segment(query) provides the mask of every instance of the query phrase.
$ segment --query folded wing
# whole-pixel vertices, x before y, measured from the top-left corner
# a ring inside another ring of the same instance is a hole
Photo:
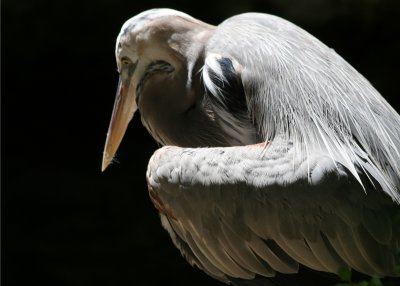
[[[258,275],[272,278],[278,273],[297,273],[300,265],[316,270],[335,273],[342,265],[369,275],[386,276],[397,276],[396,267],[400,262],[397,249],[399,241],[399,209],[384,192],[374,189],[367,178],[363,177],[365,190],[349,171],[339,164],[335,164],[329,156],[322,154],[314,154],[305,161],[302,156],[297,156],[290,144],[273,144],[265,149],[262,145],[222,148],[183,148],[166,146],[157,151],[150,160],[147,176],[151,198],[161,213],[163,224],[170,234],[174,243],[181,251],[188,261],[202,269],[210,275],[223,281],[228,281],[233,278],[251,279]]]

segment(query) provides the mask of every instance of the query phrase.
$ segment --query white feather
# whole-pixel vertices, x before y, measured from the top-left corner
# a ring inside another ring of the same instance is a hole
[[[247,98],[248,106],[254,120],[258,125],[263,138],[273,144],[273,138],[280,137],[293,143],[299,153],[306,158],[313,152],[326,152],[334,162],[342,163],[362,185],[359,172],[365,173],[378,182],[384,191],[396,201],[400,203],[400,117],[367,80],[331,49],[300,28],[281,18],[264,14],[250,13],[233,17],[222,23],[211,38],[206,49],[207,54],[217,54],[236,60],[243,68],[241,75]],[[216,66],[210,61],[205,64],[219,74]],[[211,81],[207,81],[207,87],[216,92]],[[369,154],[361,159],[358,154]]]

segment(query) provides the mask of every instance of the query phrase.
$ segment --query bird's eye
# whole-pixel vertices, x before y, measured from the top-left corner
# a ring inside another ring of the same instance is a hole
[[[121,61],[122,66],[128,66],[133,63],[132,62],[130,59],[126,58],[122,58]]]

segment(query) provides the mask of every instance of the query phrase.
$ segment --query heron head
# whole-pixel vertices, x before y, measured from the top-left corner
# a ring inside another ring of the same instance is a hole
[[[103,155],[102,171],[106,168],[112,160],[123,137],[129,123],[138,108],[142,116],[142,121],[155,139],[163,144],[171,144],[168,134],[179,132],[177,122],[184,122],[180,116],[192,108],[196,100],[193,89],[192,80],[192,71],[202,53],[204,39],[214,27],[193,18],[187,14],[169,9],[152,9],[144,12],[130,19],[123,25],[120,33],[117,38],[116,49],[116,60],[120,76],[119,83]]]

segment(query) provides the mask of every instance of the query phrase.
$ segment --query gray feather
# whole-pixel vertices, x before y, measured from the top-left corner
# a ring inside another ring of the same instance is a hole
[[[272,277],[277,273],[296,273],[300,264],[315,270],[335,273],[339,267],[349,267],[366,274],[379,276],[396,275],[395,268],[400,259],[395,249],[399,242],[399,237],[392,235],[394,229],[388,214],[395,214],[398,207],[382,192],[368,189],[366,194],[361,186],[349,171],[331,161],[326,155],[316,154],[308,159],[308,163],[304,164],[303,157],[292,153],[295,148],[284,149],[272,146],[266,155],[262,147],[206,148],[190,149],[174,147],[165,147],[156,152],[149,163],[148,180],[166,207],[179,206],[173,209],[174,218],[170,220],[182,228],[178,233],[186,232],[186,242],[203,269],[216,275],[215,268],[229,277],[250,279],[256,275]],[[308,181],[308,170],[321,174],[315,183]],[[295,156],[290,163],[293,167],[287,168],[288,161],[284,158]],[[374,219],[368,219],[376,213],[382,213]],[[197,173],[192,170],[204,170]],[[342,184],[348,186],[345,191]],[[343,197],[344,190],[348,195]]]

